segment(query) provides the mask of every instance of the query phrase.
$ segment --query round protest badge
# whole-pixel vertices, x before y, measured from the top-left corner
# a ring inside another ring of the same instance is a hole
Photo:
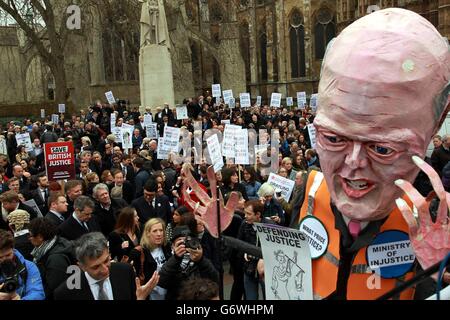
[[[377,274],[381,277],[390,279],[400,277],[410,271],[414,264],[415,256],[408,234],[402,231],[394,230],[389,230],[378,234],[370,245],[367,247],[366,256],[368,266]]]
[[[326,253],[328,246],[329,242],[329,238],[328,233],[324,225],[320,220],[313,216],[307,216],[300,222],[299,230],[304,233],[307,238],[310,249],[311,257],[313,259],[318,259]]]

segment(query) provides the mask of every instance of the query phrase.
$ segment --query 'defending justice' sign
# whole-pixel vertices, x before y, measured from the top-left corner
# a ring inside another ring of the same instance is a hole
[[[75,179],[75,164],[74,147],[72,142],[60,142],[56,143],[48,143],[44,144],[45,159],[45,163],[47,176],[50,181],[66,180]]]

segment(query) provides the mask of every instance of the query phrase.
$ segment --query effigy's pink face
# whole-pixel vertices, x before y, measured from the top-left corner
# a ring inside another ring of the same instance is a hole
[[[376,103],[376,99],[368,99],[364,101],[364,107],[367,111],[378,109],[374,115],[355,116],[355,108],[350,104],[341,104],[338,98],[326,98],[321,101],[321,110],[326,112],[319,112],[315,122],[317,130],[317,148],[322,168],[332,200],[342,214],[352,219],[363,221],[370,221],[382,219],[388,215],[394,207],[395,199],[402,196],[402,191],[394,185],[394,181],[400,178],[412,182],[419,171],[411,159],[412,155],[423,156],[426,147],[425,140],[420,138],[433,127],[433,121],[428,119],[418,126],[408,126],[417,118],[417,114],[405,112],[401,115],[397,115],[392,112],[392,106],[388,101],[384,110],[372,105]]]

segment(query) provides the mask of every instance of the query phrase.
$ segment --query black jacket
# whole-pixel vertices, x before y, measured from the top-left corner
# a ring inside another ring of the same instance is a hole
[[[133,242],[128,235],[124,233],[119,233],[114,231],[109,234],[108,240],[109,242],[109,248],[112,259],[116,259],[116,261],[121,261],[124,255],[130,257],[131,252],[135,247]],[[141,236],[141,232],[142,228],[140,230],[136,230],[137,243],[140,243]],[[128,240],[129,244],[128,248],[122,248],[122,243]]]
[[[135,198],[137,198],[143,196],[143,190],[144,186],[149,179],[150,177],[150,173],[146,170],[142,168],[136,173],[135,178]]]
[[[169,202],[169,198],[164,195],[155,197],[155,208],[151,207],[149,203],[144,199],[144,196],[140,197],[132,202],[131,206],[135,208],[138,214],[141,223],[145,224],[149,219],[158,217],[164,220],[166,224],[171,221],[171,207]]]
[[[122,199],[111,199],[111,204],[109,210],[107,210],[100,205],[100,203],[96,202],[96,206],[94,210],[94,214],[99,225],[102,233],[107,237],[114,229],[119,213],[121,209],[127,206],[127,203]]]
[[[182,259],[173,254],[163,266],[160,272],[160,279],[158,285],[163,288],[167,289],[166,300],[175,300],[178,296],[182,283],[192,277],[200,277],[209,279],[218,283],[219,279],[219,274],[209,259],[204,257],[198,262],[189,267],[185,270],[182,270],[181,263]]]
[[[27,211],[30,215],[30,221],[34,219],[38,216],[34,209],[33,209],[29,206],[26,205],[22,203],[20,203],[17,209],[23,210]],[[10,230],[9,227],[8,222],[3,220],[3,219],[0,215],[0,229],[3,229],[8,231]],[[0,209],[1,207],[1,202],[0,204]]]
[[[89,231],[84,228],[74,219],[72,215],[58,227],[59,233],[61,236],[69,240],[76,240],[86,233],[93,232],[99,232],[101,231],[100,227],[96,221],[96,217],[92,216],[90,220],[87,223]]]
[[[431,162],[433,167],[439,175],[440,176],[442,176],[442,170],[446,164],[450,161],[450,150],[446,150],[442,144],[440,147],[434,150],[431,156]]]
[[[67,268],[71,265],[75,263],[73,243],[58,236],[54,246],[43,256],[36,262],[40,272],[47,300],[53,300],[53,291],[66,280],[68,276],[67,272]]]
[[[151,251],[147,248],[143,248],[144,260],[143,267],[143,271],[145,278],[145,283],[147,283],[153,275],[153,274],[157,269],[157,263],[152,256]],[[134,249],[130,251],[130,261],[132,261],[137,275],[141,274],[141,251]],[[171,257],[171,250],[170,245],[166,245],[168,246],[162,247],[163,251],[166,261]]]
[[[133,202],[135,193],[135,189],[133,184],[132,184],[128,181],[124,181],[122,188],[122,199],[126,201],[128,203],[126,204],[131,204]],[[112,188],[116,185],[113,183],[109,185],[108,186],[111,192]]]
[[[52,212],[49,211],[44,217],[46,219],[54,224],[54,225],[58,227],[60,225],[66,220],[65,219],[64,215],[62,215],[64,219],[64,220],[62,220],[58,217]]]
[[[47,198],[43,198],[39,188],[38,189],[32,190],[30,193],[31,199],[34,199],[42,214],[45,214],[49,209],[47,204],[49,192],[51,191],[47,190]]]
[[[121,263],[112,263],[110,270],[110,280],[112,288],[114,300],[136,300],[136,293],[135,274],[131,266],[132,265]],[[81,272],[81,288],[78,290],[72,290],[67,287],[66,280],[55,290],[54,295],[55,300],[94,300],[94,297],[91,291],[87,280],[83,272]]]

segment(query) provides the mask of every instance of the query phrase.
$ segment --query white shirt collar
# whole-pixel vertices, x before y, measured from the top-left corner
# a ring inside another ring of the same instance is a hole
[[[84,227],[84,222],[80,221],[77,216],[75,212],[73,212],[72,216],[80,225]]]
[[[65,218],[62,216],[63,215],[53,210],[51,210],[49,211],[58,217],[58,218],[63,219]],[[77,219],[76,216],[75,219]]]
[[[99,289],[98,280],[93,279],[87,272],[84,272],[85,275],[95,300],[98,300]],[[112,291],[112,287],[109,276],[108,278],[104,280],[103,287],[110,300],[114,299]]]

